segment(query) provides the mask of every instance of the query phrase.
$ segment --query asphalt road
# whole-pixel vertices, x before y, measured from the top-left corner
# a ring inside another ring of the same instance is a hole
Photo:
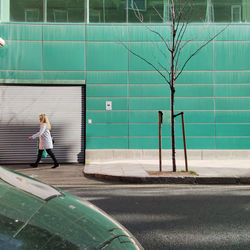
[[[166,249],[185,250],[202,249],[211,250],[220,249],[233,250],[237,249],[242,250],[250,250],[250,186],[210,186],[166,185],[105,185],[97,186],[89,186],[78,188],[64,188],[64,190],[88,200],[115,218],[129,230],[136,237],[146,250],[157,250]]]

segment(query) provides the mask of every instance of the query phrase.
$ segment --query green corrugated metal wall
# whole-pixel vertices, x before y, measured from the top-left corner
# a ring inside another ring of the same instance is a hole
[[[163,48],[158,37],[141,25],[93,25],[78,24],[74,25],[27,24],[3,23],[0,26],[0,36],[6,40],[7,46],[0,49],[0,78],[5,79],[86,80],[87,88],[87,109],[86,118],[92,120],[92,124],[87,124],[87,130],[86,145],[87,149],[103,149],[107,148],[128,149],[153,149],[158,147],[157,132],[158,110],[169,110],[169,89],[160,76],[144,62],[130,54],[120,43],[124,42],[129,45],[131,49],[144,56],[153,62],[159,60],[163,63],[164,57],[159,48]],[[186,125],[187,149],[250,149],[250,71],[249,67],[250,43],[250,24],[232,24],[217,38],[192,59],[177,82],[176,87],[176,101],[175,105],[176,113],[184,110]],[[211,25],[190,25],[184,38],[186,40],[192,39],[184,51],[182,61],[198,46],[222,29],[223,24]],[[163,144],[164,148],[170,148],[170,128],[167,122],[163,127]],[[177,119],[176,131],[177,137],[177,148],[182,148],[182,144],[180,120]],[[169,28],[160,24],[152,27],[168,37]],[[112,101],[112,111],[105,111],[105,101]]]

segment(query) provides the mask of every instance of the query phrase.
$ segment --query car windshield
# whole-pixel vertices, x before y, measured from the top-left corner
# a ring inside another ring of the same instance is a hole
[[[28,193],[47,201],[54,197],[61,196],[63,195],[59,191],[52,187],[48,185],[35,180],[18,174],[8,170],[2,167],[0,167],[0,179],[11,185]]]

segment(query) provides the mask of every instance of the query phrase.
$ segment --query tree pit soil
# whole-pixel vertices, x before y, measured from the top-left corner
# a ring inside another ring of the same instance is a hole
[[[147,171],[147,173],[151,176],[164,176],[177,177],[188,176],[190,177],[197,176],[197,174],[190,172],[176,171],[178,172],[168,171]]]

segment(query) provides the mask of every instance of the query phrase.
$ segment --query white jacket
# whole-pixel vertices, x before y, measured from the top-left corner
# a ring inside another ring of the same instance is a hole
[[[39,137],[39,149],[42,150],[47,149],[51,149],[53,148],[53,144],[52,139],[50,132],[47,128],[46,123],[43,123],[40,129],[40,131],[33,135],[32,134],[32,139],[34,139],[38,137]]]

